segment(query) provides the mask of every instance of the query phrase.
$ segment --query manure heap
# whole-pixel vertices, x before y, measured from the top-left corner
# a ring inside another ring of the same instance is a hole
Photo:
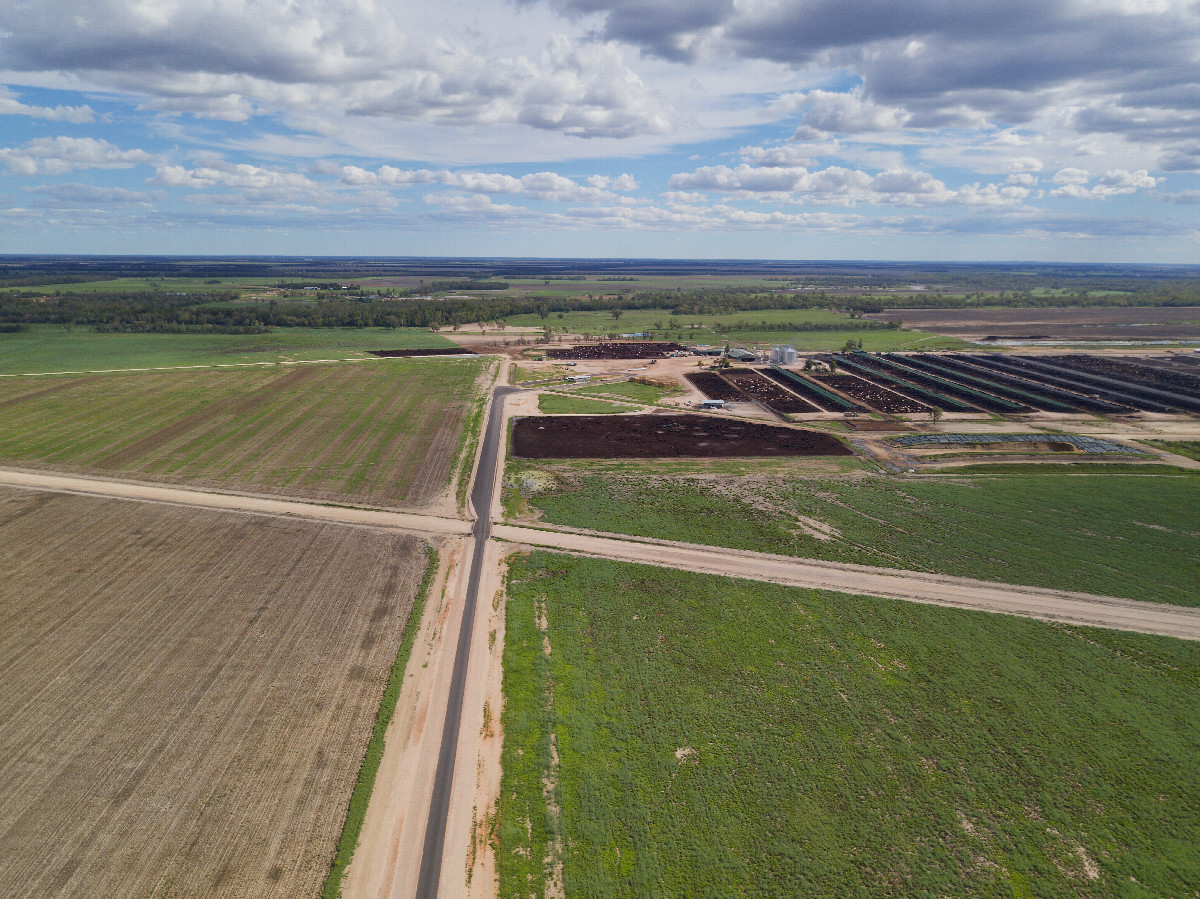
[[[518,419],[513,426],[512,445],[513,455],[519,458],[631,458],[793,456],[851,456],[851,450],[833,436],[822,432],[693,414],[676,415],[586,416],[537,416]]]

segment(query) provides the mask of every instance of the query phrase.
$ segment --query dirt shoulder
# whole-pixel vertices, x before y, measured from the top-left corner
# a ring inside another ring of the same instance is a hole
[[[164,486],[133,481],[7,468],[0,468],[0,485],[18,488],[196,507],[261,515],[317,520],[352,525],[383,528],[419,534],[465,534],[470,532],[470,522],[436,516],[380,510],[352,508],[291,501],[251,494],[217,492]]]

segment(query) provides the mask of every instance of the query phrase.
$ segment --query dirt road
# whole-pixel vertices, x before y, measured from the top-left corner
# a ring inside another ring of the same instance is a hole
[[[19,488],[197,507],[254,514],[318,520],[353,525],[391,529],[417,534],[465,535],[471,532],[471,522],[436,516],[380,510],[342,507],[278,499],[246,494],[222,493],[164,486],[125,480],[50,473],[20,469],[0,468],[0,485]]]
[[[516,544],[552,548],[572,553],[847,593],[1014,615],[1070,624],[1112,628],[1200,641],[1200,609],[1024,586],[1004,584],[925,573],[819,561],[689,544],[622,539],[503,525],[493,527],[494,538]]]

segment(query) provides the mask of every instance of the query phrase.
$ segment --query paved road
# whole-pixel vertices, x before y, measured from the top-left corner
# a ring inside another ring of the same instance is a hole
[[[497,524],[492,536],[512,543],[546,547],[572,553],[847,593],[883,597],[913,602],[1007,614],[1069,624],[1103,627],[1200,641],[1200,609],[1027,586],[1005,584],[911,571],[838,563],[682,543],[639,539],[619,539],[617,535],[583,534]]]
[[[504,435],[502,408],[505,396],[520,389],[511,387],[496,387],[493,392],[487,427],[471,494],[471,501],[477,516],[473,532],[472,560],[442,737],[422,855],[416,895],[420,899],[437,897],[460,727],[464,692],[485,547],[491,535],[490,513],[496,477],[500,443]]]

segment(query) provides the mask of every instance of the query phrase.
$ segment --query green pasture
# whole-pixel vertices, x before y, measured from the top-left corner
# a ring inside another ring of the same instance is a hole
[[[560,860],[566,896],[1095,897],[1190,896],[1200,890],[1200,644],[1160,637],[1052,625],[1020,618],[792,588],[656,568],[537,552],[513,560],[508,575],[504,661],[503,766],[496,854],[500,897],[546,896],[547,872]]]
[[[617,318],[605,311],[552,313],[545,319],[533,314],[512,316],[506,320],[509,325],[521,327],[546,327],[578,334],[598,335],[651,332],[655,338],[702,344],[792,344],[802,351],[821,352],[841,350],[849,339],[862,340],[864,350],[877,352],[904,349],[946,349],[970,347],[969,343],[957,339],[905,330],[835,330],[831,331],[763,330],[760,325],[816,324],[825,325],[850,324],[857,321],[846,314],[823,309],[783,310],[763,310],[710,315],[673,315],[669,310],[626,310]]]
[[[544,393],[539,398],[539,411],[545,414],[572,414],[579,415],[616,414],[637,411],[636,407],[579,396],[568,396],[550,393]]]
[[[294,361],[366,357],[369,350],[449,347],[454,343],[426,329],[338,328],[279,328],[263,335],[217,334],[97,333],[85,326],[34,325],[24,333],[0,333],[0,375],[55,372],[84,372],[122,369]]]
[[[849,472],[847,476],[761,473],[724,474],[681,466],[674,471],[632,466],[528,462],[510,463],[511,481],[522,468],[551,472],[556,485],[523,498],[547,523],[835,561],[932,572],[1200,607],[1200,569],[1195,560],[1200,534],[1200,478],[1143,466],[1134,473],[1070,473],[1049,465],[1035,472],[908,478]],[[819,539],[807,518],[836,529],[834,539]]]
[[[1200,461],[1200,441],[1175,441],[1149,440],[1143,442],[1150,446],[1178,455],[1195,460]]]
[[[622,398],[645,404],[655,404],[665,397],[682,393],[682,389],[677,387],[662,387],[630,381],[622,381],[617,383],[597,385],[584,388],[575,392],[582,394],[616,398]]]

